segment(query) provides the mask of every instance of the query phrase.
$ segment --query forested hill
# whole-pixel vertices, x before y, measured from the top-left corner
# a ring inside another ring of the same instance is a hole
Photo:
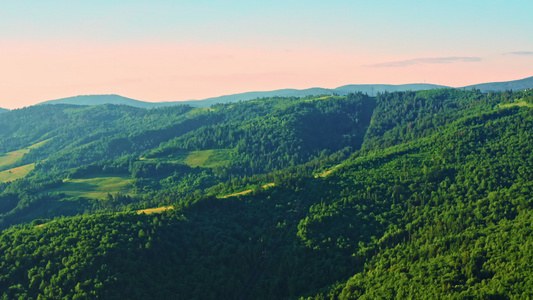
[[[4,113],[9,111],[9,110],[2,108],[0,108],[0,113]]]
[[[0,180],[0,207],[2,231],[0,236],[0,292],[7,299],[95,299],[235,299],[516,298],[533,296],[533,209],[533,161],[529,147],[533,142],[533,91],[488,93],[472,90],[441,89],[428,91],[381,93],[374,97],[358,94],[296,98],[273,98],[201,108],[182,106],[148,110],[114,105],[87,107],[63,105],[31,107],[6,113],[0,117]]]
[[[498,91],[513,90],[522,90],[529,89],[533,87],[533,76],[526,78],[522,79],[513,81],[501,82],[497,82],[478,84],[464,87],[464,89],[478,89],[484,92]]]
[[[332,89],[321,88],[297,89],[283,89],[271,91],[266,91],[248,92],[209,98],[201,100],[175,101],[163,102],[148,102],[135,100],[117,95],[85,95],[52,100],[39,103],[39,105],[46,104],[96,105],[108,104],[123,105],[127,105],[142,108],[157,108],[178,105],[189,105],[193,107],[209,107],[216,104],[230,103],[242,101],[247,101],[255,99],[279,97],[304,97],[322,95],[338,95],[345,96],[351,93],[356,93],[361,92],[372,96],[385,91],[391,92],[412,90],[413,91],[446,88],[445,86],[426,84],[413,84],[395,85],[378,84],[374,85],[347,85]]]
[[[331,154],[346,155],[361,147],[375,104],[375,100],[363,94],[352,94],[346,97],[284,98],[272,98],[229,105],[219,105],[208,108],[194,108],[187,106],[176,106],[149,110],[125,106],[110,105],[94,106],[54,105],[35,106],[12,111],[1,116],[0,125],[0,177],[5,183],[4,195],[10,199],[5,206],[0,224],[6,226],[38,218],[51,218],[63,215],[73,215],[85,212],[98,212],[161,204],[161,199],[154,199],[153,193],[170,194],[164,202],[171,202],[181,197],[187,197],[231,180],[240,180],[246,184],[242,187],[235,182],[228,187],[221,187],[222,191],[245,189],[250,176],[257,176],[297,166]],[[110,202],[94,196],[108,191],[118,198]],[[79,189],[89,191],[85,193],[72,192]],[[111,182],[120,187],[114,189]]]
[[[186,104],[197,107],[207,107],[214,104],[221,103],[226,103],[251,100],[252,99],[268,97],[303,97],[321,95],[327,94],[332,95],[332,94],[345,96],[351,93],[362,93],[374,96],[378,93],[388,91],[388,92],[405,91],[412,90],[412,91],[436,89],[439,88],[447,88],[446,86],[427,84],[407,84],[399,85],[377,84],[355,84],[351,85],[346,85],[332,89],[321,88],[297,89],[283,89],[271,91],[253,92],[241,93],[232,95],[228,95],[198,100],[179,102],[180,103]]]
[[[419,91],[446,88],[451,88],[446,86],[431,84],[420,83],[418,84],[403,84],[399,85],[383,84],[353,84],[341,86],[333,89],[323,88],[318,87],[306,89],[282,89],[270,91],[259,91],[234,94],[208,98],[201,100],[176,101],[160,102],[148,102],[136,100],[116,95],[85,95],[46,101],[39,104],[63,104],[86,105],[100,105],[105,104],[126,105],[143,108],[155,108],[179,105],[189,105],[195,107],[209,107],[214,104],[244,101],[261,98],[284,97],[302,97],[322,95],[338,95],[345,96],[351,93],[363,93],[371,96],[375,96],[379,93],[390,92],[413,91]],[[533,77],[505,82],[483,83],[457,88],[463,90],[479,89],[483,92],[499,92],[509,90],[521,91],[533,87]]]
[[[107,104],[120,105],[126,105],[134,107],[145,108],[149,108],[162,107],[167,106],[176,105],[176,103],[154,103],[141,101],[128,98],[117,95],[110,94],[112,95],[83,95],[52,100],[47,101],[39,103],[39,105],[60,104],[85,105],[92,105],[90,106]]]

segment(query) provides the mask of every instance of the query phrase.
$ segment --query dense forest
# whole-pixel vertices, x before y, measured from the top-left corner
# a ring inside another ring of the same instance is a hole
[[[0,115],[0,295],[5,299],[255,299],[522,298],[533,297],[533,158],[530,148],[533,143],[533,90],[483,93],[477,90],[438,89],[415,92],[380,93],[374,97],[362,94],[312,96],[300,98],[270,98],[198,108],[179,106],[151,109],[112,105],[87,106],[65,105],[43,105],[9,111]]]

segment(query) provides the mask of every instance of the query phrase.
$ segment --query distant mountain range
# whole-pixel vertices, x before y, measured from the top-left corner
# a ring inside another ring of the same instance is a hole
[[[116,95],[85,95],[46,101],[37,105],[50,104],[60,104],[93,105],[108,104],[125,105],[143,108],[153,108],[177,105],[190,105],[194,107],[209,107],[214,104],[219,103],[226,103],[250,100],[265,97],[300,97],[330,94],[346,95],[355,92],[361,92],[373,96],[377,93],[403,91],[413,91],[426,90],[452,87],[430,84],[410,84],[398,85],[376,84],[374,85],[367,84],[363,85],[346,85],[332,89],[321,88],[297,89],[283,89],[271,91],[249,92],[209,98],[201,100],[178,101],[164,102],[149,102],[136,100]],[[521,90],[529,88],[533,88],[533,77],[505,82],[484,83],[457,88],[460,89],[478,89],[483,92],[513,90]]]
[[[77,96],[47,101],[40,103],[37,105],[52,104],[64,104],[87,105],[89,106],[94,105],[109,104],[122,105],[126,105],[135,107],[146,108],[151,108],[160,107],[171,105],[175,105],[178,103],[169,103],[168,105],[164,102],[155,103],[136,100],[124,97],[117,95],[81,95]]]
[[[334,89],[318,88],[312,88],[300,90],[296,89],[283,89],[271,91],[259,92],[250,92],[224,96],[209,98],[201,100],[181,101],[177,103],[182,104],[187,104],[198,107],[208,107],[213,104],[243,101],[259,98],[267,97],[300,97],[321,95],[328,94],[346,95],[350,93],[361,92],[373,96],[380,92],[390,91],[388,92],[414,90],[412,91],[442,88],[448,88],[444,86],[429,84],[415,84],[393,85],[377,84],[375,85],[346,85]]]
[[[530,77],[522,79],[513,81],[487,83],[472,85],[463,88],[468,89],[474,88],[483,91],[481,92],[500,91],[511,90],[515,91],[528,89],[533,88],[533,77]]]
[[[0,113],[8,112],[9,110],[8,109],[0,108]]]

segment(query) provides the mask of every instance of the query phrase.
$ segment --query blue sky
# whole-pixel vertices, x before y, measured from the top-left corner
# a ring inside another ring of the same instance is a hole
[[[532,1],[156,1],[98,1],[0,1],[0,63],[5,66],[0,72],[0,107],[15,108],[47,100],[81,94],[114,93],[145,101],[163,101],[196,99],[255,90],[269,90],[281,88],[335,87],[346,84],[383,83],[397,84],[421,82],[459,86],[491,81],[515,80],[533,75],[533,34]]]

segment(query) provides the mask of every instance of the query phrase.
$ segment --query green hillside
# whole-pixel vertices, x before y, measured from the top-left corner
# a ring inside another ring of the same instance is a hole
[[[503,91],[509,90],[522,91],[527,89],[531,89],[533,85],[533,76],[518,80],[503,82],[498,82],[484,83],[468,86],[464,89],[479,89],[484,92]]]
[[[30,146],[26,148],[13,151],[9,152],[2,156],[0,156],[0,170],[3,170],[8,169],[14,166],[15,166],[21,162],[24,155],[29,153],[32,149],[36,149],[40,147],[49,140],[45,140]]]
[[[63,193],[71,197],[81,197],[97,199],[105,199],[108,194],[115,194],[119,193],[127,195],[132,193],[131,178],[123,176],[102,176],[94,175],[89,178],[77,179],[67,179],[61,187],[48,191],[51,192]]]
[[[35,165],[36,164],[29,164],[27,165],[13,168],[5,170],[6,171],[0,171],[0,182],[4,183],[14,181],[25,177],[34,169]]]
[[[0,135],[0,146],[5,153],[21,149],[49,137],[55,138],[23,156],[20,163],[35,163],[35,170],[19,180],[0,184],[0,254],[0,293],[7,299],[119,299],[387,299],[391,298],[440,299],[526,299],[533,295],[533,276],[531,227],[533,218],[533,157],[529,148],[533,141],[533,91],[486,93],[474,90],[441,89],[413,92],[379,93],[376,98],[360,94],[330,97],[272,98],[215,106],[208,110],[180,107],[146,110],[122,106],[75,107],[58,105],[26,108],[1,115],[0,125],[14,124]]]
[[[77,105],[88,106],[109,104],[118,105],[126,105],[134,107],[145,108],[151,108],[169,106],[164,103],[153,103],[136,100],[124,97],[117,95],[82,95],[78,96],[51,100],[39,103],[39,105],[49,105],[62,104]],[[174,102],[173,105],[177,105]]]

